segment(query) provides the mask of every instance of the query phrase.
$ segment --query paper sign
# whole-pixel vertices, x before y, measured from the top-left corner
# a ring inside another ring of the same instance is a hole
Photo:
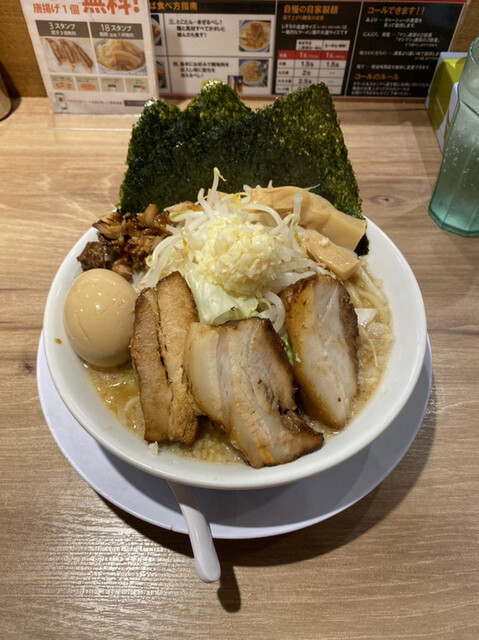
[[[333,96],[401,98],[417,98],[426,97],[439,53],[448,49],[466,0],[447,1],[369,0],[279,0],[275,2],[268,0],[185,0],[181,2],[149,0],[150,8],[155,27],[155,53],[160,81],[160,94],[188,96],[196,94],[205,80],[215,77],[236,87],[245,97],[281,95],[324,81]]]
[[[144,0],[63,0],[59,2],[35,2],[31,0],[22,0],[22,6],[47,93],[54,112],[77,113],[108,113],[113,114],[140,113],[146,100],[158,94],[158,80],[153,51],[153,36],[148,2]]]

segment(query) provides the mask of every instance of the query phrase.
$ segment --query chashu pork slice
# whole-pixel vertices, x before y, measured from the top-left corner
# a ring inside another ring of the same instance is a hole
[[[198,411],[208,416],[213,423],[225,431],[230,442],[238,449],[249,464],[255,468],[289,462],[322,446],[323,434],[315,433],[296,413],[294,376],[281,340],[269,321],[254,317],[249,319],[228,322],[220,326],[214,326],[197,323],[191,325],[185,344],[185,369]]]
[[[133,335],[130,349],[132,358],[132,363],[135,370],[139,386],[140,402],[145,424],[145,439],[149,441],[162,440],[168,434],[169,410],[172,399],[172,392],[169,385],[165,369],[160,355],[159,338],[159,315],[156,291],[152,287],[142,290],[136,301]]]
[[[358,333],[357,317],[346,289],[340,281],[327,275],[316,275],[301,280],[283,290],[280,295],[285,308],[285,326],[292,350],[294,375],[302,391],[300,395],[304,409],[307,413],[333,428],[340,428],[345,425],[350,413],[352,401],[357,392],[357,352],[356,341]]]
[[[191,324],[198,321],[197,309],[191,292],[186,282],[179,272],[174,272],[165,278],[159,281],[155,288],[149,288],[142,291],[137,300],[131,349],[132,361],[138,378],[140,401],[145,423],[145,439],[150,442],[175,441],[189,445],[197,438],[198,420],[193,408],[193,400],[183,375],[183,356],[186,336]]]

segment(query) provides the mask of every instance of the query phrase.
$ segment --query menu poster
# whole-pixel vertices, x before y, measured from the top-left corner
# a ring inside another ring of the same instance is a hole
[[[325,82],[333,96],[401,98],[425,98],[440,53],[448,50],[466,0],[425,0],[421,2],[404,0],[365,1],[361,0],[278,0],[274,2],[267,0],[217,0],[212,2],[205,0],[162,1],[150,0],[149,4],[154,27],[154,50],[162,94],[187,96],[196,94],[204,81],[210,78],[217,78],[229,83],[246,97],[283,95],[318,82]]]
[[[363,2],[357,37],[348,75],[348,83],[345,89],[346,95],[368,97],[422,98],[427,96],[440,53],[448,49],[465,2],[410,2],[405,1],[388,3],[380,2]]]
[[[32,0],[21,0],[23,10],[44,83],[54,112],[75,113],[106,113],[111,114],[140,113],[146,101],[152,96],[158,95],[158,82],[153,51],[153,37],[148,0],[62,0],[58,2],[36,2]]]
[[[192,1],[186,0],[182,2],[162,2],[150,1],[151,17],[157,23],[156,36],[154,42],[161,94],[194,95],[200,89],[203,82],[213,77],[228,83],[245,96],[269,95],[273,93],[273,64],[276,2],[267,0],[240,0]]]
[[[319,3],[280,3],[278,10],[278,24],[276,38],[277,51],[275,73],[275,93],[285,94],[308,86],[313,83],[324,82],[328,87],[332,95],[342,95],[347,76],[348,64],[353,48],[362,6],[360,2],[323,2]]]

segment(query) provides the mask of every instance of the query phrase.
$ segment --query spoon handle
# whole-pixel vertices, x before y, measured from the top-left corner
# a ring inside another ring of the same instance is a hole
[[[195,569],[200,579],[205,582],[214,582],[219,580],[221,573],[221,569],[219,561],[214,545],[209,525],[204,516],[198,508],[193,488],[189,486],[169,481],[169,485],[177,500],[186,523],[193,551]]]

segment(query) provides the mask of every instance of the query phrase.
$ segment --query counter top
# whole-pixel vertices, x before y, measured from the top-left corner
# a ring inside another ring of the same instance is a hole
[[[424,296],[433,363],[433,382],[425,417],[414,443],[399,464],[377,488],[346,510],[318,524],[293,532],[261,539],[216,540],[222,571],[221,583],[204,584],[195,576],[189,538],[137,519],[98,495],[73,469],[57,447],[46,424],[37,394],[36,361],[44,305],[51,281],[64,256],[78,238],[117,202],[133,117],[53,116],[46,98],[26,98],[15,104],[14,112],[0,123],[0,207],[2,226],[0,237],[1,308],[0,355],[1,388],[0,467],[2,505],[0,521],[1,564],[0,636],[9,640],[121,639],[148,638],[258,640],[279,639],[322,640],[476,640],[479,636],[479,523],[478,352],[479,316],[479,239],[464,239],[440,230],[426,213],[441,156],[423,104],[414,103],[339,101],[336,106],[359,186],[365,214],[387,233],[410,263]]]

